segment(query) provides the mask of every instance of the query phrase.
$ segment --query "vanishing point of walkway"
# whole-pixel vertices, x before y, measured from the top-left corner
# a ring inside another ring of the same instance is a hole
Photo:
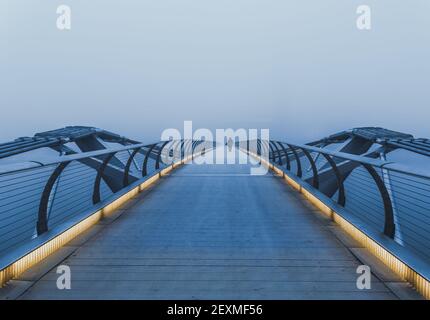
[[[24,288],[17,297],[23,299],[396,299],[414,295],[412,290],[346,235],[328,219],[324,217],[279,177],[269,174],[265,176],[250,176],[248,165],[185,165],[164,178],[158,183],[126,204],[116,215],[104,220],[85,234],[72,241],[55,254],[14,281],[13,285]],[[356,268],[363,264],[370,264],[373,272],[371,290],[359,290],[356,286],[357,277]],[[72,290],[58,290],[56,268],[58,264],[71,266]]]

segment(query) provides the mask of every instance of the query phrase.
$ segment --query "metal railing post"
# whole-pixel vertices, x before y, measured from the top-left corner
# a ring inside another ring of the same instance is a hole
[[[70,161],[68,162],[63,162],[58,165],[53,172],[49,178],[43,190],[39,206],[38,214],[38,218],[36,228],[38,236],[48,231],[48,212],[49,200],[53,186],[54,186],[56,181],[63,171],[69,165]]]

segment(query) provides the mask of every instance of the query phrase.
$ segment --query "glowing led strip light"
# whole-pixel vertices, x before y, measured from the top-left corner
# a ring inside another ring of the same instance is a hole
[[[190,155],[181,160],[174,163],[158,172],[125,194],[116,199],[101,209],[93,213],[73,226],[44,243],[10,264],[6,267],[0,270],[0,288],[8,281],[17,277],[29,268],[40,262],[73,239],[77,236],[96,224],[104,217],[112,213],[129,200],[134,197],[147,188],[161,177],[169,173],[169,172],[192,159],[193,157]]]
[[[302,194],[314,205],[335,222],[348,234],[366,248],[393,271],[403,279],[411,283],[423,297],[430,300],[430,284],[429,280],[425,278],[417,272],[410,266],[383,247],[370,237],[344,218],[334,210],[325,204],[308,190],[290,177],[283,171],[255,153],[249,152],[248,153],[252,156],[260,161],[264,165],[285,179],[287,183]],[[247,152],[247,149],[242,151]]]

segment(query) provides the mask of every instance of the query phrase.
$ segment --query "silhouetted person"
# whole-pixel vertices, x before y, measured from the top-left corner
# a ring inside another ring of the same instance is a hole
[[[233,145],[233,141],[231,137],[228,139],[227,145],[228,147],[228,151],[231,152],[232,150]]]

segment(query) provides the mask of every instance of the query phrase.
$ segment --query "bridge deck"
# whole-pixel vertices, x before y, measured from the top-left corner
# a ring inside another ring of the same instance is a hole
[[[407,297],[412,291],[384,267],[370,258],[365,249],[359,247],[332,223],[321,215],[277,176],[250,176],[247,165],[186,165],[172,173],[143,194],[130,201],[115,217],[102,222],[86,234],[74,240],[49,260],[31,269],[15,281],[13,285],[26,284],[19,297],[25,299],[87,299],[121,298],[134,299],[392,299]],[[363,264],[357,257],[370,264],[374,273],[371,290],[356,289],[356,266]],[[71,266],[72,290],[57,290],[56,285],[57,274],[54,265],[65,264]]]

